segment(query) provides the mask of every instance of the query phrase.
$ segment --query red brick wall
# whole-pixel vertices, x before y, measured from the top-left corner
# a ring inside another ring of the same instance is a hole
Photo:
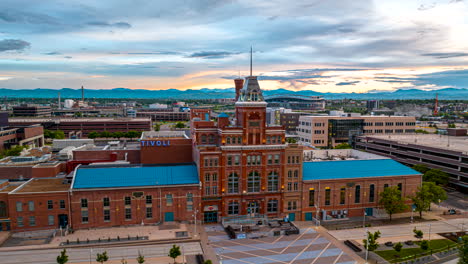
[[[65,171],[66,166],[65,163],[59,163],[61,164],[57,164],[57,166],[50,166],[46,167],[38,166],[32,168],[32,177],[35,178],[40,178],[55,177],[58,173],[62,172],[66,172]]]
[[[199,186],[186,186],[182,187],[164,187],[160,190],[155,188],[129,189],[119,189],[92,191],[74,191],[72,194],[72,225],[73,229],[86,228],[105,227],[127,225],[134,225],[143,223],[148,224],[157,223],[164,220],[164,212],[173,212],[175,221],[189,221],[193,220],[193,215],[196,209],[200,212],[199,207],[200,201],[199,190]],[[104,196],[110,198],[110,202],[111,220],[108,222],[104,222],[103,201]],[[84,198],[88,200],[88,212],[89,218],[88,223],[83,223],[81,217],[81,199]],[[132,220],[125,220],[125,212],[124,197],[129,195],[132,199],[130,207],[132,211]],[[146,218],[146,195],[152,195],[152,204],[147,206],[152,207],[153,213],[153,218]],[[187,193],[193,193],[193,211],[189,212],[186,209],[187,204],[186,197]],[[171,207],[166,204],[166,194],[172,194],[173,198],[173,203]],[[143,192],[143,196],[140,198],[133,197],[132,192]],[[199,219],[201,214],[196,217]],[[160,198],[162,195],[162,202]]]
[[[24,137],[27,138],[38,136],[43,134],[43,128],[42,126],[38,126],[36,127],[30,127],[24,128]]]
[[[109,160],[110,158],[111,153],[117,153],[117,159],[120,160],[125,160],[125,153],[127,153],[127,159],[130,163],[135,164],[141,163],[140,162],[140,150],[84,150],[82,151],[73,151],[73,159],[76,160]]]
[[[142,164],[155,164],[178,163],[186,163],[193,162],[192,155],[192,143],[191,139],[179,138],[175,139],[147,139],[158,141],[156,140],[170,141],[170,146],[141,146],[140,155],[140,160]]]
[[[68,192],[48,192],[46,193],[41,193],[21,194],[21,193],[9,195],[8,199],[9,205],[9,214],[11,221],[11,227],[13,231],[21,231],[36,230],[53,229],[58,228],[59,222],[58,215],[63,214],[69,215],[68,200]],[[16,202],[21,202],[23,210],[22,212],[16,212]],[[54,215],[54,225],[48,225],[48,215]],[[30,216],[35,216],[36,226],[30,226]],[[23,217],[24,227],[18,227],[18,217]],[[28,202],[30,201],[34,201],[34,211],[29,211]],[[53,209],[48,209],[47,200],[53,200]],[[59,200],[65,200],[65,209],[60,209]]]
[[[32,167],[30,166],[21,166],[9,167],[4,166],[0,167],[0,179],[21,179],[21,175],[23,179],[28,179],[32,177]]]

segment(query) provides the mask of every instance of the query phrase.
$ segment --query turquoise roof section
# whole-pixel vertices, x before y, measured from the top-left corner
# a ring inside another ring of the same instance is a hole
[[[228,116],[227,114],[223,112],[224,113],[219,114],[218,117],[221,118],[229,118],[229,114]]]
[[[197,168],[194,164],[184,164],[180,165],[141,166],[128,165],[128,166],[81,166],[77,168],[72,187],[74,189],[111,188],[155,186],[182,185],[195,184],[199,184],[199,180]]]
[[[394,176],[419,175],[420,173],[410,168],[391,159],[377,159],[373,160],[355,160],[333,161],[303,162],[303,181],[318,180],[348,179],[355,178],[362,178],[377,177]]]

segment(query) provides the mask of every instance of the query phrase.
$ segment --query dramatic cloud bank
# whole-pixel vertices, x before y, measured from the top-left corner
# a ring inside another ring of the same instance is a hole
[[[365,92],[374,90],[464,88],[468,88],[468,4],[461,0],[422,0],[418,1],[388,0],[363,0],[359,1],[339,0],[257,0],[199,0],[147,1],[91,0],[73,1],[43,0],[40,5],[31,5],[29,0],[2,0],[0,4],[0,87],[16,89],[78,87],[83,85],[91,89],[104,89],[118,87],[153,89],[177,89],[226,88],[234,86],[230,79],[248,74],[250,45],[254,47],[254,74],[261,77],[263,89],[284,88],[294,90],[313,90],[323,92]]]

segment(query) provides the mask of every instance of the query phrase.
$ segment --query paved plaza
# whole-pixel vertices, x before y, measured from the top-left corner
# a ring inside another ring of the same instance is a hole
[[[336,246],[326,238],[312,228],[303,228],[299,235],[294,235],[274,237],[266,237],[255,239],[240,239],[230,240],[223,230],[221,226],[209,226],[205,228],[210,244],[224,264],[307,264],[352,264],[357,263],[355,260]]]

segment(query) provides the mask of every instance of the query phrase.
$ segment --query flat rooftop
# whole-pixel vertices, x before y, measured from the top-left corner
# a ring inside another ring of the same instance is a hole
[[[366,137],[381,139],[385,140],[394,141],[405,144],[420,145],[435,148],[437,148],[459,152],[468,152],[468,136],[460,137],[448,136],[444,135],[428,134],[407,134],[405,135],[372,135]]]
[[[0,188],[0,193],[7,193],[12,191],[19,187],[22,182],[15,182],[15,184],[11,184],[11,183],[8,185],[2,188]]]
[[[396,176],[419,175],[420,173],[410,168],[391,159],[377,159],[373,160],[355,160],[331,161],[303,162],[303,181],[318,180],[330,180],[341,179],[360,178],[381,177]]]
[[[141,139],[146,139],[165,138],[188,138],[184,131],[182,130],[178,131],[144,131],[142,134]]]
[[[31,180],[27,183],[21,188],[16,191],[15,193],[28,193],[33,192],[31,193],[39,192],[37,193],[44,192],[68,191],[71,185],[62,183],[67,179],[61,178],[36,178]]]
[[[126,187],[134,187],[180,185],[195,184],[199,184],[198,171],[195,164],[181,164],[159,165],[150,166],[132,165],[98,165],[81,166],[77,168],[73,183],[73,189],[111,188]]]

